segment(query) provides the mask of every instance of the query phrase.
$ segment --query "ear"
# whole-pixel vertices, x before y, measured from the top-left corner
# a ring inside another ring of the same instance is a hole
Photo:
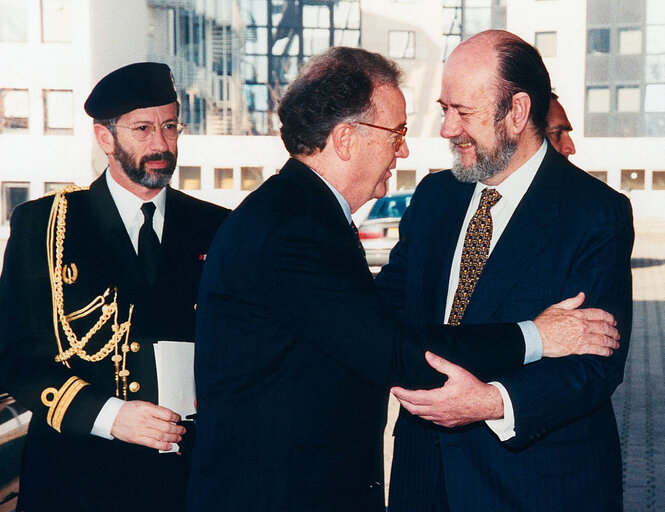
[[[95,123],[94,125],[94,133],[98,144],[105,154],[109,155],[114,153],[115,147],[115,140],[113,135],[107,127],[103,125]]]
[[[529,121],[531,102],[529,95],[524,92],[518,92],[512,96],[512,107],[507,117],[509,129],[512,129],[514,135],[518,135],[522,133],[526,127]]]
[[[351,152],[353,137],[355,131],[353,127],[350,123],[338,123],[333,129],[330,135],[330,140],[338,157],[343,161],[347,161],[351,158],[352,150]]]

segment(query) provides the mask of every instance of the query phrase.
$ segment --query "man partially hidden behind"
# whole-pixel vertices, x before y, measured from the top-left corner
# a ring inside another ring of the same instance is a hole
[[[94,121],[94,134],[109,161],[107,170],[86,189],[64,191],[18,206],[13,215],[0,286],[0,385],[33,412],[22,461],[18,509],[26,512],[183,511],[188,469],[186,455],[158,453],[181,441],[186,430],[176,413],[157,405],[157,385],[153,343],[159,340],[193,341],[195,304],[201,270],[210,241],[228,211],[185,195],[167,186],[176,166],[178,136],[183,126],[178,121],[179,106],[170,70],[167,65],[147,62],[128,65],[107,75],[94,87],[84,107]]]
[[[547,124],[546,132],[546,136],[549,142],[556,150],[567,158],[576,153],[575,145],[571,138],[570,133],[573,129],[564,109],[558,99],[558,95],[552,92],[551,96],[549,109],[546,120]]]
[[[400,225],[400,239],[376,281],[383,295],[409,324],[447,323],[465,325],[528,318],[548,304],[582,290],[589,305],[606,309],[617,318],[622,347],[607,359],[593,355],[545,358],[500,376],[481,403],[467,400],[481,384],[460,367],[434,359],[432,363],[450,378],[443,388],[432,391],[394,390],[404,408],[395,427],[395,444],[389,503],[391,512],[560,512],[579,511],[616,512],[622,508],[622,472],[619,439],[610,397],[622,378],[628,347],[632,316],[630,255],[633,241],[632,212],[628,199],[569,163],[544,137],[551,90],[549,75],[536,49],[515,35],[497,30],[479,33],[460,44],[445,63],[439,101],[444,117],[440,135],[449,140],[454,157],[453,170],[427,176],[418,186]],[[495,358],[502,359],[506,353],[497,347]]]
[[[525,341],[517,324],[455,327],[445,326],[408,330],[379,298],[350,215],[371,198],[383,196],[396,159],[407,157],[405,100],[399,87],[400,71],[393,62],[366,50],[336,47],[313,59],[284,94],[279,107],[282,139],[293,158],[228,216],[215,238],[203,274],[198,305],[195,368],[199,414],[188,501],[190,512],[242,511],[261,512],[378,512],[384,510],[382,439],[390,384],[439,386],[443,379],[426,364],[423,354],[427,348],[452,359],[488,379],[524,365]],[[581,349],[607,355],[617,346],[609,336],[591,336],[579,346],[552,351],[552,333],[560,342],[572,325],[585,328],[612,336],[614,330],[600,322],[578,322],[587,312],[565,310],[573,304],[548,309],[534,321],[542,335],[546,356],[579,351],[588,340],[599,344]],[[495,358],[495,350],[501,350],[505,357]]]

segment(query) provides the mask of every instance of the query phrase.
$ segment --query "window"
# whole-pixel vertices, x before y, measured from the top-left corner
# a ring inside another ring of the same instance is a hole
[[[637,190],[644,190],[645,186],[645,173],[644,169],[621,169],[621,189],[626,191]]]
[[[29,199],[29,190],[30,184],[26,182],[4,182],[1,187],[2,191],[2,225],[8,225],[15,207]]]
[[[647,84],[645,90],[644,112],[665,112],[665,82],[660,84]]]
[[[587,50],[587,54],[607,54],[610,50],[610,40],[609,29],[591,29],[588,31]]]
[[[263,179],[262,173],[263,171],[262,167],[241,167],[241,190],[246,191],[252,191],[256,189],[262,183]]]
[[[201,190],[201,168],[197,166],[179,166],[179,188],[182,190]]]
[[[396,190],[413,190],[416,185],[416,170],[396,170]]]
[[[535,45],[541,54],[542,57],[555,57],[557,54],[557,32],[536,32],[535,37]]]
[[[44,132],[47,134],[71,134],[73,131],[73,96],[72,91],[60,90],[43,90],[44,108]]]
[[[389,56],[392,58],[411,59],[415,58],[415,32],[411,31],[389,31]]]
[[[28,42],[28,3],[24,0],[0,0],[0,42]]]
[[[29,125],[29,95],[27,89],[0,89],[0,133],[6,133],[27,132]]]
[[[233,168],[214,168],[214,189],[233,189]]]
[[[631,28],[629,29],[619,29],[619,53],[623,55],[634,55],[642,53],[642,30]]]
[[[636,86],[621,86],[617,88],[617,112],[639,112],[641,108],[641,101],[640,88]]]
[[[74,185],[74,183],[70,182],[45,182],[44,185],[44,193],[47,194],[54,191],[60,190],[68,186]]]
[[[587,90],[587,111],[591,113],[608,112],[610,111],[610,91],[608,87],[589,87]]]
[[[652,190],[665,190],[665,170],[657,170],[659,171],[654,170],[652,174]]]
[[[41,0],[42,28],[42,42],[71,42],[71,36],[72,30],[71,26],[72,16],[72,11],[71,0]]]
[[[606,171],[590,171],[587,173],[605,183],[607,183],[608,176],[608,172]]]

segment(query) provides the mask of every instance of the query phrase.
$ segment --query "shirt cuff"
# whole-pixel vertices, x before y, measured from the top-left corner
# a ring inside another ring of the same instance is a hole
[[[504,417],[500,419],[488,420],[484,421],[487,425],[497,436],[502,442],[515,437],[515,425],[514,412],[510,398],[506,389],[501,383],[497,382],[488,383],[494,386],[500,391],[503,400],[504,408]]]
[[[120,409],[125,402],[119,398],[111,397],[106,402],[100,411],[92,427],[91,434],[100,437],[111,440],[114,439],[111,433],[111,428]]]
[[[542,339],[538,329],[533,321],[526,321],[518,323],[523,335],[525,342],[525,355],[524,364],[526,364],[540,360],[543,356],[543,350]]]

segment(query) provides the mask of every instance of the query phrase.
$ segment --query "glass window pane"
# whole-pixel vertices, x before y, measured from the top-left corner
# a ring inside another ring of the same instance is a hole
[[[610,52],[610,42],[609,29],[590,29],[588,32],[588,39],[587,46],[588,44],[587,54],[605,54]]]
[[[665,25],[647,25],[646,49],[646,53],[651,54],[661,54],[665,53]]]
[[[639,87],[631,86],[625,87],[617,87],[617,112],[639,112],[641,109],[641,96]]]
[[[665,83],[661,84],[650,84],[646,85],[645,93],[644,112],[665,112]]]
[[[249,27],[246,31],[245,46],[245,52],[249,54],[260,54],[264,55],[268,53],[268,33],[266,28]]]
[[[330,47],[330,29],[315,29],[305,28],[303,31],[303,52],[306,56],[319,54]]]
[[[0,132],[15,131],[27,131],[29,127],[29,97],[28,90],[22,89],[0,89]]]
[[[442,46],[442,60],[445,61],[455,48],[461,41],[461,36],[457,35],[447,35],[449,36],[444,36],[444,40]]]
[[[619,32],[619,53],[625,55],[633,55],[642,53],[642,29],[621,29]]]
[[[268,102],[268,90],[266,85],[245,85],[243,88],[246,102],[250,111],[267,111],[269,107]]]
[[[243,80],[248,83],[266,83],[268,80],[268,60],[267,56],[246,55],[241,65]]]
[[[337,28],[343,28],[360,29],[360,9],[358,1],[346,1],[342,0],[335,3],[333,14],[334,16],[334,26]]]
[[[411,31],[389,31],[389,56],[392,58],[407,58],[411,59],[415,57],[415,33]]]
[[[662,0],[647,0],[646,6],[646,18],[648,21],[648,23],[657,24],[665,24],[665,2]]]
[[[360,30],[335,30],[334,37],[334,41],[336,46],[360,47]]]
[[[29,199],[29,183],[25,182],[6,182],[2,184],[2,224],[5,225],[10,223],[11,215],[16,207]]]
[[[416,170],[396,170],[396,184],[397,190],[411,190],[415,188],[416,184]]]
[[[330,9],[328,6],[316,5],[303,5],[303,27],[320,28],[330,28]]]
[[[263,170],[262,167],[241,167],[241,190],[246,191],[252,191],[256,189],[263,182],[263,178],[262,174]]]
[[[71,131],[73,128],[73,96],[72,91],[60,91],[44,90],[44,104],[45,110],[44,112],[45,132],[66,130]]]
[[[621,189],[626,191],[637,190],[644,190],[645,186],[645,173],[644,169],[621,169]]]
[[[535,37],[535,46],[539,51],[542,57],[555,57],[557,54],[557,32],[536,32]]]
[[[233,189],[233,168],[214,168],[214,189]]]
[[[71,0],[41,0],[42,10],[42,40],[45,42],[70,42],[72,30],[72,11]]]
[[[24,0],[0,0],[0,41],[5,42],[27,42],[28,24],[28,3]]]
[[[464,12],[464,37],[467,37],[487,29],[491,28],[491,8],[474,8],[472,9],[466,8]]]
[[[653,171],[652,178],[652,190],[665,190],[665,171],[661,170],[659,171]]]
[[[587,112],[610,112],[610,92],[608,87],[589,87],[587,90]]]
[[[179,188],[182,190],[201,190],[201,168],[196,166],[179,166]]]
[[[665,82],[665,55],[647,55],[645,61],[645,74],[647,82]]]
[[[605,183],[607,183],[608,176],[608,172],[606,171],[590,171],[587,173]]]

